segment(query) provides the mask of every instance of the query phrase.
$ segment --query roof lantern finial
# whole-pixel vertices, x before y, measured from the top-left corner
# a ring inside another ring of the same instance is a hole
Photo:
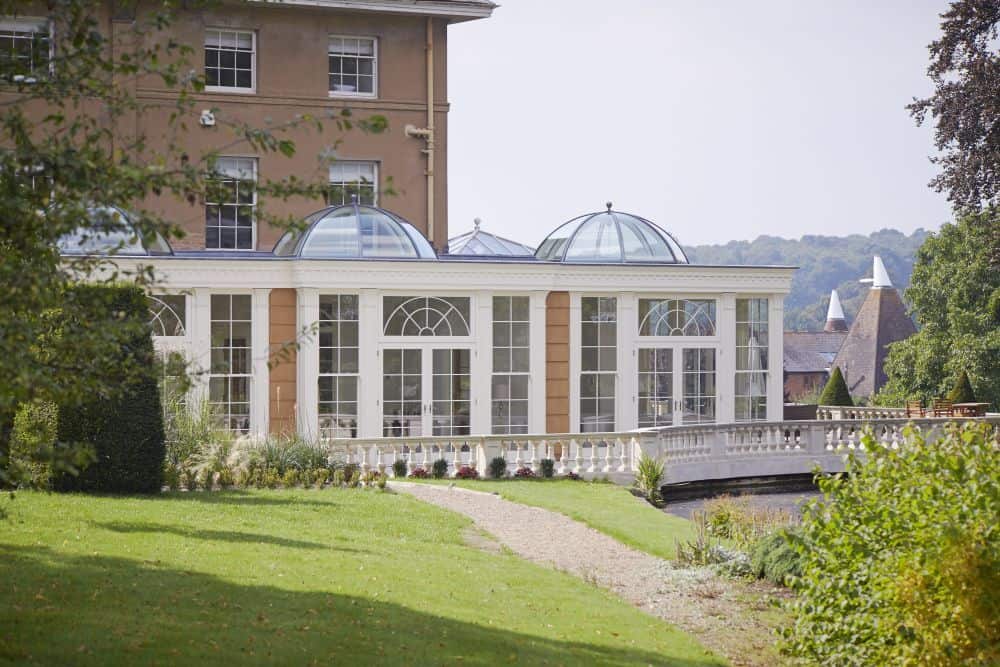
[[[481,218],[476,217],[475,219],[474,217],[474,228],[475,232],[480,230],[481,222]]]
[[[608,212],[611,212],[613,205],[614,204],[610,201],[606,202],[606,205]]]

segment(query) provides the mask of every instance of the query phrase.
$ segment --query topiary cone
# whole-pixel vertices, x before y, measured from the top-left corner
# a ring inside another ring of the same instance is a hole
[[[952,403],[968,403],[976,401],[975,395],[965,369],[959,375],[953,388],[948,396]]]
[[[839,367],[834,367],[830,377],[820,397],[819,402],[820,405],[834,406],[853,406],[854,404],[847,386]]]

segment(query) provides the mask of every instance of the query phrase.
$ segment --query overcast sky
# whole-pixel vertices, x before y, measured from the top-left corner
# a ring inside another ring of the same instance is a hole
[[[936,228],[949,217],[945,198],[925,187],[935,170],[926,157],[933,151],[931,127],[917,128],[904,107],[912,97],[929,93],[926,45],[936,37],[944,0],[502,0],[492,18],[451,26],[449,38],[449,223],[452,236],[470,229],[477,216],[485,229],[534,245],[560,223],[613,201],[615,208],[648,217],[689,245],[752,238],[765,234],[793,238],[806,234],[868,233],[888,226],[905,231]]]

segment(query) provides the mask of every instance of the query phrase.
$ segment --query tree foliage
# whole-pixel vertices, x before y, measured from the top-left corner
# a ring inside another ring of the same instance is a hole
[[[935,121],[935,145],[939,154],[930,159],[941,167],[941,171],[930,183],[937,192],[946,192],[955,210],[964,213],[978,212],[985,207],[1000,205],[1000,58],[997,53],[998,24],[1000,20],[1000,0],[960,0],[951,3],[950,8],[941,15],[942,36],[929,45],[931,61],[927,71],[935,86],[934,95],[924,99],[917,99],[908,107],[918,124],[925,123],[929,114]]]
[[[819,398],[819,404],[829,406],[853,406],[854,404],[848,388],[839,367],[835,366]]]
[[[197,152],[182,143],[208,102],[198,97],[206,85],[200,68],[190,61],[194,49],[170,36],[176,13],[202,10],[210,3],[202,1],[110,4],[99,0],[51,0],[45,6],[52,21],[52,49],[38,47],[40,63],[31,71],[17,58],[0,58],[0,206],[6,223],[0,226],[0,365],[0,486],[19,482],[2,462],[9,448],[16,406],[33,401],[66,403],[109,392],[97,362],[85,355],[119,336],[113,329],[126,324],[109,320],[104,327],[81,331],[56,354],[41,343],[59,329],[58,314],[76,281],[130,281],[149,287],[157,279],[149,269],[120,270],[109,257],[80,257],[69,263],[60,257],[56,243],[67,234],[121,234],[129,241],[156,237],[177,238],[184,234],[178,223],[161,215],[163,201],[178,200],[192,206],[217,199],[224,185],[209,177],[220,154],[242,152],[290,157],[297,149],[291,133],[321,133],[321,119],[303,114],[276,119],[262,128],[216,113],[218,144]],[[319,155],[314,178],[261,179],[244,185],[257,189],[259,203],[255,216],[259,225],[291,226],[294,220],[269,213],[267,201],[294,199],[320,202],[327,186]],[[339,133],[355,127],[378,133],[386,128],[383,116],[355,120],[347,108],[327,115]],[[22,0],[0,0],[0,15],[24,15],[27,7]],[[146,136],[137,120],[148,115],[166,119],[153,136]],[[135,14],[128,22],[108,19],[110,10]],[[101,207],[114,206],[130,211],[130,221]],[[138,87],[162,89],[162,94],[139,97]],[[338,145],[335,138],[325,140],[328,150]]]
[[[962,427],[951,423],[935,442],[925,442],[921,433],[908,428],[898,449],[879,445],[869,433],[862,438],[867,458],[849,457],[846,474],[819,478],[822,498],[807,505],[795,545],[802,555],[801,576],[793,581],[798,594],[791,603],[795,621],[784,633],[784,649],[812,665],[1000,665],[1000,515],[1000,446],[990,424],[972,422]]]
[[[793,274],[791,291],[784,299],[784,325],[787,330],[808,331],[821,331],[826,320],[830,291],[837,288],[848,322],[852,321],[869,290],[859,279],[871,275],[873,255],[880,254],[895,285],[903,289],[909,284],[916,252],[929,234],[921,229],[907,235],[893,229],[884,229],[868,235],[829,236],[807,235],[799,239],[785,239],[763,235],[752,241],[734,241],[726,244],[685,247],[692,261],[710,264],[725,264],[792,265],[800,268]]]
[[[956,381],[948,397],[954,403],[962,403],[975,402],[976,400],[974,392],[969,381],[967,373],[963,370]]]
[[[946,224],[924,244],[918,252],[911,286],[906,293],[920,327],[919,332],[905,340],[892,344],[884,366],[889,380],[878,396],[879,403],[901,405],[907,398],[928,400],[949,394],[953,378],[966,371],[975,395],[983,401],[1000,406],[1000,315],[994,305],[1000,300],[1000,268],[993,263],[993,258],[1000,255],[1000,209],[992,209],[979,214],[966,216],[954,224]]]

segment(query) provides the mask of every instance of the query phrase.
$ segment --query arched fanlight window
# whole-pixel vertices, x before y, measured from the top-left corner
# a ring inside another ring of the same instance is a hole
[[[384,316],[384,334],[391,336],[469,336],[470,299],[466,297],[385,297],[383,302]]]
[[[186,335],[186,315],[185,310],[186,300],[184,295],[163,295],[153,296],[151,294],[148,298],[150,317],[153,335],[163,337],[177,337]]]
[[[639,299],[639,336],[714,336],[716,332],[716,301],[711,299]]]

